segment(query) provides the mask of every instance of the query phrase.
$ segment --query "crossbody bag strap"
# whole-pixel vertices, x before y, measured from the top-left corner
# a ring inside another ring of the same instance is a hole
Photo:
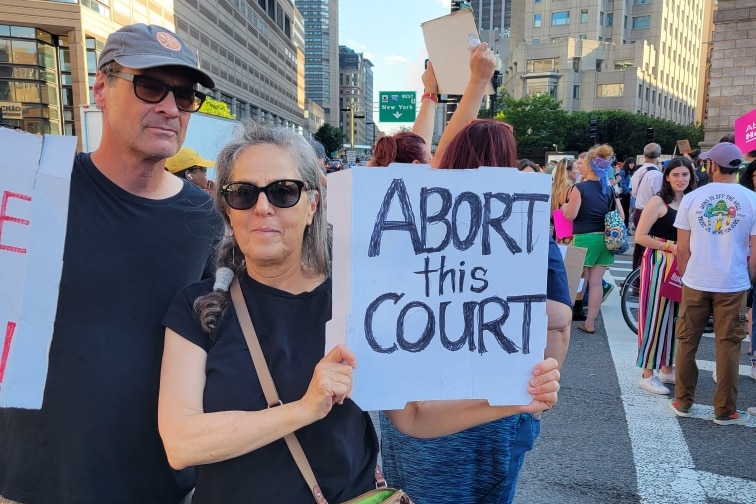
[[[230,288],[231,298],[254,365],[267,403],[269,408],[280,406],[282,403],[279,397],[255,330],[241,290],[238,278],[234,278]],[[290,432],[284,439],[300,472],[308,485],[317,504],[328,504],[318,484],[314,474],[305,454],[295,434]]]

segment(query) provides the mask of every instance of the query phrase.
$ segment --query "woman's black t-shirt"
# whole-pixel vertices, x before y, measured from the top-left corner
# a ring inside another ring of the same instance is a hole
[[[582,234],[596,232],[604,232],[605,228],[605,216],[609,211],[611,203],[615,197],[604,192],[602,182],[595,180],[586,180],[575,185],[574,188],[580,192],[581,196],[581,203],[580,208],[573,222],[573,234]]]
[[[331,317],[331,281],[326,281],[311,292],[295,295],[258,283],[246,274],[241,279],[242,291],[280,398],[285,403],[296,401],[304,396],[316,365],[323,356],[325,345],[325,324]],[[189,286],[177,295],[164,318],[165,325],[207,352],[206,379],[203,402],[205,412],[237,410],[246,411],[264,410],[267,405],[233,306],[229,307],[217,330],[211,335],[202,330],[192,308],[194,300],[212,289],[212,279]],[[299,429],[296,433],[326,499],[330,502],[343,502],[373,488],[378,445],[373,425],[368,415],[351,400],[346,400],[343,405],[336,405],[324,419]],[[284,441],[280,439],[245,455],[233,459],[196,467],[197,479],[194,503],[310,502],[313,498]]]

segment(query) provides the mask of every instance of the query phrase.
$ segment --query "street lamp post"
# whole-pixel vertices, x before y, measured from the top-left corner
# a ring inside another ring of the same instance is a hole
[[[354,136],[355,130],[355,126],[354,119],[365,118],[365,115],[355,115],[354,103],[350,103],[347,108],[343,108],[339,110],[346,112],[346,111],[350,111],[350,142],[351,150],[355,150]]]

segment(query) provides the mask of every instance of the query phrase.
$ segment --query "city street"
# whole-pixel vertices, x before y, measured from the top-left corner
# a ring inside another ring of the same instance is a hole
[[[714,367],[714,341],[712,333],[705,333],[698,354],[699,378],[692,418],[678,418],[667,408],[668,396],[653,395],[638,388],[640,370],[636,367],[637,337],[626,326],[620,310],[619,284],[631,270],[632,247],[627,255],[617,256],[615,265],[608,273],[617,285],[602,307],[603,322],[597,322],[597,334],[590,335],[577,330],[578,323],[572,323],[572,340],[562,374],[560,401],[554,409],[544,414],[541,433],[534,450],[528,454],[518,485],[516,503],[686,503],[756,503],[756,418],[742,426],[717,426],[710,420],[713,416],[712,401],[715,386],[711,372]],[[744,342],[740,370],[738,408],[743,410],[756,404],[756,383],[749,376],[749,365]]]

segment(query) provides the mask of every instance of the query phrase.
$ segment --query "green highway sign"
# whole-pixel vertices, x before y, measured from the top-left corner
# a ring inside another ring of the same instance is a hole
[[[380,105],[379,122],[414,122],[416,117],[416,92],[412,91],[390,91],[388,92],[379,92]]]

